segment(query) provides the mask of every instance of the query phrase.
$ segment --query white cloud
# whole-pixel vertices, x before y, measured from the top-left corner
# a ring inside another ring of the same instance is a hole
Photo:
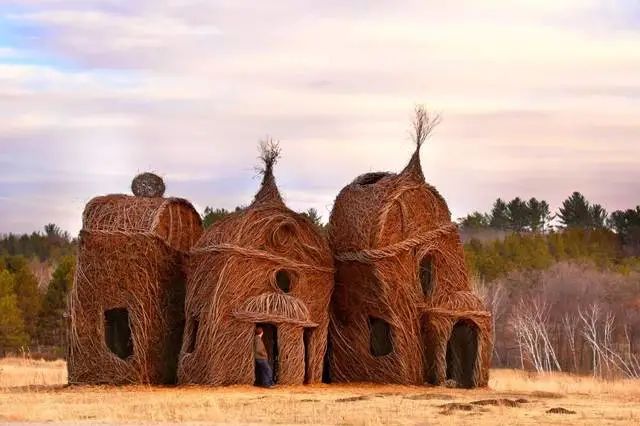
[[[555,202],[574,189],[593,190],[610,209],[634,203],[632,186],[622,183],[640,176],[629,160],[640,156],[637,113],[640,102],[640,33],[627,28],[611,30],[629,10],[638,11],[633,4],[621,0],[616,8],[602,1],[515,1],[404,2],[402,7],[382,2],[356,1],[242,3],[227,1],[28,1],[16,2],[7,17],[14,26],[24,26],[22,42],[0,49],[0,159],[14,166],[0,171],[0,182],[25,181],[68,180],[81,201],[95,193],[126,191],[130,177],[140,170],[152,169],[164,174],[169,184],[200,205],[212,204],[229,208],[247,202],[258,182],[251,179],[257,139],[268,133],[281,138],[285,155],[277,171],[282,191],[294,208],[315,207],[325,215],[340,187],[362,172],[376,169],[397,170],[404,165],[411,150],[406,131],[412,105],[424,101],[444,112],[445,121],[423,153],[426,175],[443,190],[456,214],[485,207],[497,196],[534,195]],[[20,207],[0,198],[0,210],[17,217]],[[4,184],[0,197],[13,198],[12,189]],[[75,194],[64,189],[61,202]],[[39,60],[10,62],[17,57]],[[549,184],[550,175],[559,183]]]

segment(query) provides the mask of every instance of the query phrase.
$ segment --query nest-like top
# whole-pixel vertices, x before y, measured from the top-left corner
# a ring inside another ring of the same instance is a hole
[[[415,149],[407,165],[400,173],[380,172],[373,172],[362,174],[341,190],[334,204],[329,224],[329,235],[334,251],[341,252],[377,248],[396,242],[411,233],[427,231],[451,222],[451,215],[445,200],[439,192],[425,181],[420,161],[420,149],[440,121],[440,115],[431,113],[421,106],[417,106],[412,124]]]
[[[336,199],[331,213],[329,231],[334,250],[340,252],[376,248],[391,243],[390,241],[380,241],[380,233],[387,227],[396,225],[390,224],[389,220],[398,221],[397,228],[405,227],[408,221],[422,224],[425,229],[412,229],[412,232],[428,231],[430,227],[444,225],[451,221],[450,212],[446,202],[436,188],[426,183],[421,174],[416,174],[413,168],[409,168],[400,173],[378,172],[367,173],[359,176],[341,190]],[[399,205],[401,217],[396,216]]]
[[[132,181],[131,188],[134,195],[140,197],[149,197],[151,198],[163,196],[166,188],[162,178],[155,174],[148,172],[137,175]]]
[[[272,292],[274,293],[266,293],[249,298],[243,303],[241,307],[234,311],[234,317],[241,320],[257,323],[265,322],[278,323],[289,323],[299,325],[305,327],[315,327],[318,325],[311,321],[309,311],[304,302],[293,296]]]
[[[83,232],[90,232],[140,234],[159,237],[169,245],[181,250],[187,250],[203,231],[200,217],[193,207],[187,200],[178,198],[160,198],[138,197],[119,194],[112,194],[93,198],[86,206],[83,215]]]

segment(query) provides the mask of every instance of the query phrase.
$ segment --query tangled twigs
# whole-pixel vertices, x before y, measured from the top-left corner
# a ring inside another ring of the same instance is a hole
[[[179,199],[147,198],[121,195],[111,195],[95,198],[88,203],[84,213],[76,275],[70,295],[69,306],[71,317],[68,366],[70,383],[175,383],[177,362],[183,318],[184,254],[199,237],[202,230],[199,215],[187,201]],[[130,354],[122,350],[130,344]]]
[[[416,150],[408,165],[400,174],[384,173],[369,173],[357,178],[340,192],[334,205],[329,224],[329,235],[336,262],[336,285],[332,302],[331,330],[332,342],[332,381],[373,381],[387,383],[422,384],[426,381],[437,384],[451,378],[463,386],[486,386],[492,345],[491,318],[477,296],[471,293],[462,247],[456,225],[452,223],[446,202],[436,190],[425,182],[420,165],[419,148],[439,122],[439,116],[429,116],[424,109],[417,109],[414,127]]]
[[[218,385],[235,384],[252,384],[254,380],[253,340],[256,324],[270,324],[276,327],[278,362],[278,382],[282,384],[315,383],[321,381],[324,355],[327,347],[328,307],[333,286],[333,261],[327,241],[307,218],[288,209],[282,201],[273,177],[273,166],[280,153],[277,143],[261,145],[261,158],[264,163],[262,185],[253,202],[249,207],[218,222],[208,229],[191,251],[185,306],[186,318],[185,334],[179,363],[179,382],[184,383],[197,383]]]

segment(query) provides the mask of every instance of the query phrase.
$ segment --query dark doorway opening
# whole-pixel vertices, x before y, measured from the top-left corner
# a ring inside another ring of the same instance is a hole
[[[435,367],[435,344],[437,337],[429,327],[429,323],[426,315],[421,318],[422,325],[421,330],[421,336],[423,344],[424,357],[423,360],[424,365],[423,370],[423,383],[436,384],[437,382]]]
[[[370,316],[369,318],[370,340],[370,351],[372,355],[378,357],[390,354],[393,350],[390,325],[385,320]]]
[[[446,375],[446,380],[454,380],[460,387],[471,388],[475,386],[475,366],[478,350],[478,331],[476,326],[472,323],[468,321],[459,321],[454,326],[449,340],[447,345],[446,362],[447,362]]]
[[[126,359],[133,354],[133,342],[132,338],[128,312],[127,308],[117,308],[104,311],[105,342],[110,351],[122,359]]]
[[[325,383],[331,383],[331,366],[332,346],[332,342],[331,333],[328,333],[327,338],[327,346],[326,351],[324,355],[323,361],[322,382]]]
[[[266,349],[269,363],[271,367],[273,375],[273,382],[277,384],[278,373],[278,369],[279,353],[277,335],[277,328],[275,325],[266,323],[261,323],[256,325],[257,327],[261,327],[264,333],[263,334],[262,339]]]
[[[185,320],[184,307],[186,288],[186,278],[182,270],[177,270],[171,281],[168,289],[169,307],[165,314],[168,321],[169,329],[167,340],[163,356],[164,363],[163,380],[163,384],[176,384],[179,354],[182,347],[185,328]]]
[[[304,356],[304,372],[305,370],[304,384],[309,384],[311,377],[310,352],[310,346],[311,337],[314,329],[309,328],[305,328],[303,334]]]

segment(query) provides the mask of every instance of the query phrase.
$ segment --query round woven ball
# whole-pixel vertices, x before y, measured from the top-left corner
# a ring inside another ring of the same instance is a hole
[[[161,177],[152,173],[147,172],[140,174],[133,179],[131,187],[132,191],[135,196],[146,197],[163,197],[165,190],[165,185]]]

